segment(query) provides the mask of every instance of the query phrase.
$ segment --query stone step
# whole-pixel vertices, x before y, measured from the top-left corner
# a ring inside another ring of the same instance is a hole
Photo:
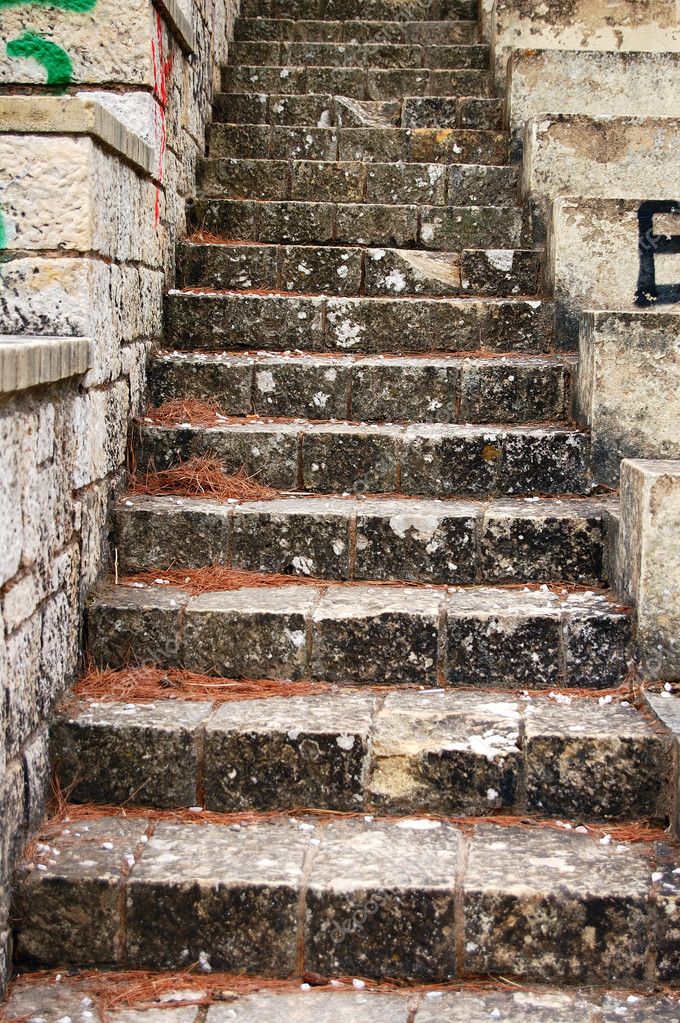
[[[161,1023],[222,1023],[235,1018],[247,1023],[275,1020],[279,1023],[355,1023],[359,1020],[383,1023],[468,1023],[500,1018],[515,1023],[548,1018],[563,1023],[617,1023],[623,1015],[629,1023],[674,1023],[677,1019],[677,1000],[672,994],[654,995],[639,989],[635,994],[608,992],[573,993],[566,987],[530,990],[524,983],[517,992],[505,985],[461,985],[452,990],[423,991],[409,987],[388,992],[376,989],[354,990],[349,981],[334,980],[326,986],[287,990],[273,989],[263,977],[253,993],[251,978],[230,982],[229,1006],[222,1005],[223,991],[216,992],[214,1001],[205,1009],[196,1006],[191,989],[177,997],[176,1009],[164,1004]],[[137,1012],[109,1009],[105,993],[111,976],[92,969],[86,978],[63,976],[57,985],[53,974],[27,974],[15,979],[6,1008],[7,1023],[21,1023],[30,1018],[43,1018],[54,1023],[69,1012],[74,1020],[81,1020],[83,997],[89,997],[97,1012],[112,1023],[129,1023],[139,1018]],[[116,987],[125,994],[132,1009],[146,1010],[145,1020],[151,1018],[148,1003],[136,996],[135,980],[120,980]],[[659,953],[659,976],[666,977],[667,948]]]
[[[387,296],[410,295],[441,296],[461,294],[506,296],[538,294],[541,284],[542,252],[533,250],[465,250],[461,253],[447,252],[425,252],[416,250],[333,246],[287,246],[246,243],[220,244],[185,242],[178,247],[178,282],[181,287],[206,287],[217,290],[268,290],[296,293],[354,296]]]
[[[363,101],[334,95],[290,95],[259,93],[220,93],[215,96],[213,107],[213,123],[269,124],[276,127],[291,126],[358,128],[384,128],[393,127],[416,128],[453,128],[479,130],[500,131],[502,126],[502,107],[501,100],[469,97],[406,97],[391,101]]]
[[[351,493],[367,494],[394,493],[439,497],[468,496],[474,497],[585,494],[592,487],[588,464],[589,441],[586,433],[562,427],[418,424],[408,425],[311,422],[303,420],[235,420],[212,427],[195,426],[185,422],[172,427],[154,426],[145,421],[138,430],[137,463],[140,469],[163,469],[196,455],[211,453],[223,460],[229,473],[243,469],[264,484],[280,489],[326,494]]]
[[[622,684],[630,668],[630,617],[606,592],[478,587],[455,589],[392,585],[327,584],[297,583],[246,588],[193,596],[168,585],[130,586],[101,583],[92,593],[87,612],[89,654],[97,666],[120,668],[130,659],[164,668],[174,666],[233,679],[308,679],[347,685],[413,685],[497,689],[608,688]]]
[[[232,43],[228,61],[235,66],[250,66],[347,68],[354,67],[365,69],[405,69],[484,70],[489,68],[489,46],[482,44],[402,44],[390,42],[368,42],[364,43],[320,41],[285,41],[269,41],[239,41]]]
[[[190,230],[207,232],[219,238],[295,244],[338,244],[420,248],[431,250],[460,251],[465,248],[519,248],[529,232],[520,207],[445,207],[441,206],[295,202],[289,201],[252,201],[213,199],[194,199],[187,204],[187,216]]]
[[[490,94],[489,70],[471,69],[454,70],[438,69],[373,69],[367,68],[243,65],[222,68],[221,81],[222,91],[234,93],[271,93],[301,95],[306,94],[337,95],[358,100],[383,100],[400,99],[405,96],[449,96],[484,97]]]
[[[485,358],[463,357],[384,357],[246,354],[191,354],[172,352],[153,359],[149,365],[149,391],[152,404],[157,406],[174,399],[193,398],[217,403],[225,414],[235,416],[249,415],[341,419],[378,423],[409,420],[416,422],[520,423],[567,420],[575,358],[524,356]]]
[[[516,168],[452,165],[450,160],[445,163],[423,162],[395,163],[389,162],[298,160],[204,158],[199,161],[197,169],[197,189],[203,197],[212,198],[343,203],[396,205],[457,206],[517,206]]]
[[[315,695],[297,695],[218,703],[165,699],[148,703],[69,700],[51,723],[50,737],[54,766],[62,788],[73,802],[169,808],[199,806],[215,812],[294,811],[300,808],[392,814],[538,815],[590,821],[649,818],[663,825],[670,812],[671,739],[624,700],[603,704],[591,697],[525,697],[481,691],[415,690],[352,692],[337,688]]]
[[[338,580],[409,582],[448,584],[539,582],[562,581],[597,586],[607,573],[607,504],[593,500],[499,500],[488,502],[427,500],[290,497],[226,504],[207,500],[137,495],[123,498],[113,509],[113,533],[120,571],[130,573],[167,566],[195,568],[215,564],[246,571],[280,573]]]
[[[481,824],[468,829],[426,818],[380,819],[275,818],[237,823],[184,823],[171,819],[133,819],[113,814],[72,824],[50,840],[50,853],[22,868],[18,890],[18,962],[46,966],[111,964],[127,968],[183,970],[202,959],[212,970],[286,978],[308,972],[323,976],[367,977],[436,982],[497,974],[523,981],[574,984],[654,985],[674,960],[673,943],[678,924],[677,851],[657,842],[603,844],[596,836],[554,829]],[[282,1015],[272,1005],[238,1017],[247,1020],[394,1020],[392,1015],[367,1015],[365,1004],[352,1016]],[[584,1014],[558,1013],[544,1002],[532,1019],[588,1020]],[[448,1002],[434,1002],[420,1020],[462,1019],[442,1014]],[[224,1004],[208,1012],[209,1023],[227,1020]],[[638,1021],[661,1017],[635,1016],[635,1002],[620,1002]],[[500,1018],[500,1008],[465,1019]],[[529,1019],[524,1002],[512,1020]]]
[[[242,18],[268,18],[317,19],[331,22],[357,20],[380,20],[385,17],[386,7],[384,0],[244,0],[239,12]],[[418,21],[422,22],[448,20],[455,21],[464,20],[476,22],[478,14],[478,0],[401,0],[390,0],[388,9],[391,20],[402,22]]]
[[[262,295],[232,292],[208,293],[172,290],[166,298],[166,343],[171,348],[208,352],[264,349],[280,351],[294,350],[406,354],[424,352],[504,351],[545,352],[553,348],[553,306],[538,299],[446,298],[346,298],[298,296],[273,293]]]
[[[212,124],[209,133],[209,160],[232,159],[279,161],[292,160],[317,161],[325,163],[354,161],[379,164],[405,163],[409,166],[405,173],[413,173],[410,165],[423,163],[489,165],[503,163],[507,158],[507,137],[494,132],[457,129],[374,127],[349,128],[223,124]],[[514,167],[505,177],[513,203],[517,203],[517,180]]]
[[[471,21],[388,21],[346,20],[342,21],[314,20],[292,20],[288,18],[240,17],[235,22],[234,37],[239,41],[273,40],[329,43],[385,43],[427,45],[456,45],[477,43],[479,34],[477,22]]]

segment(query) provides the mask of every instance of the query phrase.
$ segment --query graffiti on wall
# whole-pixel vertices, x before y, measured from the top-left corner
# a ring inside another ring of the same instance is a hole
[[[34,59],[46,71],[46,84],[50,86],[64,86],[70,83],[73,77],[73,65],[67,52],[61,47],[38,34],[27,30],[21,36],[7,42],[6,49],[8,56],[16,58]]]
[[[660,304],[668,304],[680,302],[680,281],[671,284],[659,282],[659,265],[663,264],[663,255],[680,254],[680,203],[675,201],[659,200],[650,200],[640,204],[638,211],[639,239],[638,245],[640,266],[636,296],[636,305],[643,308]],[[664,215],[668,217],[678,216],[677,227],[679,233],[669,233],[655,229],[654,218]]]
[[[0,0],[0,10],[13,6],[27,5],[32,5],[56,7],[68,11],[76,13],[87,13],[96,6],[97,0]]]

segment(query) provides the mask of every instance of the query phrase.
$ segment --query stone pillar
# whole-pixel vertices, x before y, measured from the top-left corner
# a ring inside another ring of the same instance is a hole
[[[637,656],[640,672],[645,679],[665,680],[680,679],[680,460],[624,460],[621,472],[621,513],[619,561],[622,567],[624,596],[635,605]]]

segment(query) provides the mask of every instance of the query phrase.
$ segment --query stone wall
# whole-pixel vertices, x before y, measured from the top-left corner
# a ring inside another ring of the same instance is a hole
[[[78,669],[82,597],[109,558],[106,527],[109,502],[123,479],[129,420],[143,404],[147,352],[161,338],[163,289],[172,282],[175,237],[184,232],[184,200],[191,191],[219,65],[224,62],[237,0],[187,0],[182,7],[168,1],[131,0],[123,6],[108,0],[63,0],[58,4],[0,3],[3,42],[0,56],[0,248],[0,482],[0,993],[9,969],[8,889],[13,867],[26,834],[43,813],[48,776],[45,718]]]

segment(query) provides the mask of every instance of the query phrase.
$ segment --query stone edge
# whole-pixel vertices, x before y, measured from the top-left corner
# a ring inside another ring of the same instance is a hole
[[[0,101],[0,134],[11,134],[89,135],[147,176],[153,176],[155,165],[155,158],[152,148],[126,126],[99,102],[75,96],[58,97],[44,96],[1,96]]]
[[[196,52],[196,38],[190,21],[184,13],[176,0],[152,0],[153,4],[159,9],[167,21],[172,32],[181,48],[187,56],[192,55]]]
[[[0,336],[0,397],[86,373],[90,364],[90,339],[83,337],[66,337]]]

